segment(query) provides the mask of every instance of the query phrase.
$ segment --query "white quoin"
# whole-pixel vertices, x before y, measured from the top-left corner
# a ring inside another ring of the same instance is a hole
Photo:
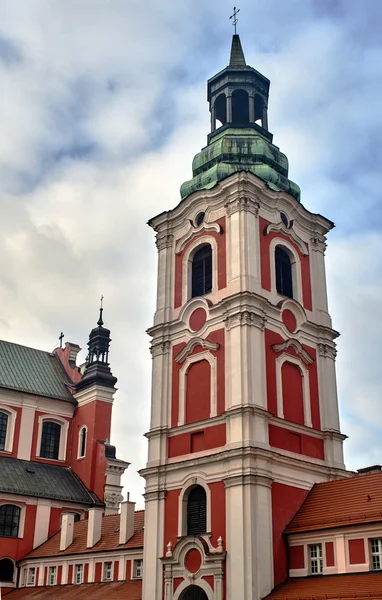
[[[120,523],[119,544],[124,544],[134,535],[134,530],[135,502],[126,501],[121,504]]]
[[[103,510],[99,508],[89,508],[88,518],[87,541],[87,548],[92,548],[101,538],[102,520],[103,514]]]
[[[73,541],[74,527],[74,513],[62,513],[61,524],[60,547],[60,551],[64,551],[71,545]]]

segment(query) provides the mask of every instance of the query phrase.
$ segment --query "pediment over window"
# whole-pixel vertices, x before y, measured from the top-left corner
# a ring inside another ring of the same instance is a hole
[[[297,340],[293,339],[289,339],[279,344],[274,344],[272,347],[275,352],[283,352],[289,348],[293,348],[297,354],[303,361],[305,364],[309,365],[313,363],[314,359],[310,355],[303,347],[301,343]]]
[[[179,363],[183,363],[186,359],[193,351],[197,346],[201,346],[204,349],[212,351],[212,350],[216,351],[219,347],[219,344],[215,342],[211,342],[203,339],[199,337],[195,337],[190,340],[179,354],[175,357],[175,361]]]

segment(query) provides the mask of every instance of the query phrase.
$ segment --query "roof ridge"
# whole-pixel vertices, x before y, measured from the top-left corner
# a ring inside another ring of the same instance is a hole
[[[20,343],[13,342],[6,340],[0,339],[0,345],[1,343],[8,344],[13,346],[17,346],[21,348],[25,348],[30,350],[34,350],[36,352],[40,352],[49,355],[54,354],[46,350],[44,350],[23,344],[18,344]]]

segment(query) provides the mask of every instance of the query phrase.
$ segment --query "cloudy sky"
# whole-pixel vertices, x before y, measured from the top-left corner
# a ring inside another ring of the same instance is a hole
[[[55,347],[61,329],[69,340],[86,347],[87,335],[96,322],[100,294],[105,296],[105,324],[112,329],[112,368],[119,381],[114,411],[112,442],[117,445],[119,456],[131,462],[125,485],[139,503],[143,484],[136,471],[145,465],[150,395],[150,368],[149,339],[144,331],[152,324],[156,278],[156,252],[153,233],[145,223],[151,217],[178,204],[180,183],[190,178],[192,157],[205,144],[209,123],[205,81],[227,64],[230,46],[232,1],[223,0],[2,0],[0,7],[0,338],[47,350]],[[330,234],[327,262],[330,307],[335,328],[341,331],[337,368],[343,432],[351,437],[346,444],[346,463],[351,468],[382,462],[382,374],[377,351],[381,340],[382,252],[382,130],[382,1],[375,0],[241,0],[239,30],[248,63],[271,79],[270,126],[275,142],[289,157],[291,178],[301,186],[303,205],[334,220],[338,227]]]

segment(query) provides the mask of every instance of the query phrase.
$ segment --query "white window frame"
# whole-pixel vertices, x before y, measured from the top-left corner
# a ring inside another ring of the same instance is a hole
[[[381,571],[382,569],[382,538],[373,538],[371,539],[370,540],[370,567],[372,571]],[[379,563],[379,567],[377,568],[374,567],[374,557],[378,558]],[[378,551],[373,551],[373,544],[374,544],[376,543],[378,547]]]
[[[87,445],[88,439],[88,429],[86,425],[84,425],[80,428],[79,432],[78,443],[77,460],[84,459],[86,456]],[[82,444],[81,442],[82,436],[82,432],[84,431],[86,432],[85,445],[84,454],[81,454],[81,448]]]
[[[38,424],[38,431],[36,452],[36,456],[45,460],[52,460],[65,461],[66,457],[67,441],[69,425],[69,421],[56,415],[49,414],[39,415]],[[61,426],[60,433],[60,437],[58,459],[49,459],[41,456],[41,443],[43,423],[46,421],[53,422]]]
[[[187,513],[188,497],[190,492],[195,486],[199,486],[203,487],[206,493],[206,526],[207,532],[211,532],[211,490],[205,481],[199,477],[194,477],[187,479],[179,496],[178,505],[178,537],[182,537],[187,535]]]
[[[2,501],[0,502],[0,506],[7,505],[12,505],[18,507],[20,510],[20,514],[19,527],[18,534],[17,538],[7,538],[10,539],[19,539],[23,538],[24,534],[25,519],[26,513],[26,505],[16,502],[9,500],[11,501]]]
[[[192,263],[195,253],[205,245],[210,245],[212,252],[212,290],[199,298],[208,297],[218,291],[218,247],[216,239],[213,236],[205,235],[194,240],[187,249],[184,254],[182,264],[182,306],[189,300],[192,298]]]
[[[12,409],[8,406],[0,404],[0,412],[2,412],[8,416],[6,435],[5,441],[4,450],[0,450],[0,453],[5,452],[12,453],[14,440],[14,435],[15,427],[17,416],[17,411]]]
[[[271,242],[269,247],[270,255],[271,281],[271,291],[275,293],[280,298],[286,298],[286,297],[278,293],[276,287],[275,253],[277,246],[287,252],[291,260],[293,295],[293,299],[303,305],[302,283],[301,262],[299,255],[295,248],[287,241],[282,238],[275,237]]]
[[[48,570],[48,574],[47,583],[48,585],[52,586],[57,584],[57,566],[53,565],[54,566],[49,566]]]
[[[309,570],[310,575],[323,575],[323,550],[322,543],[318,543],[316,544],[312,544],[308,545]],[[311,556],[315,552],[316,556]]]
[[[299,367],[302,377],[303,402],[304,412],[304,425],[308,427],[312,427],[311,405],[310,396],[310,389],[309,372],[301,360],[289,354],[283,354],[276,359],[276,382],[277,404],[277,417],[284,419],[283,391],[282,380],[282,367],[286,361]]]
[[[29,567],[27,571],[26,587],[27,586],[29,586],[34,587],[36,584],[36,567]]]
[[[143,559],[135,559],[133,565],[133,578],[136,579],[142,579],[143,575]]]
[[[75,564],[74,567],[74,584],[79,585],[83,583],[84,577],[84,566],[81,562],[81,564]]]
[[[196,354],[188,356],[179,372],[179,396],[178,419],[178,426],[185,424],[186,414],[186,380],[189,367],[193,364],[205,360],[209,363],[210,367],[210,418],[217,416],[217,358],[208,350]]]
[[[108,561],[103,563],[103,581],[112,581],[113,579],[113,563],[112,561]],[[110,564],[110,568],[109,566]]]

